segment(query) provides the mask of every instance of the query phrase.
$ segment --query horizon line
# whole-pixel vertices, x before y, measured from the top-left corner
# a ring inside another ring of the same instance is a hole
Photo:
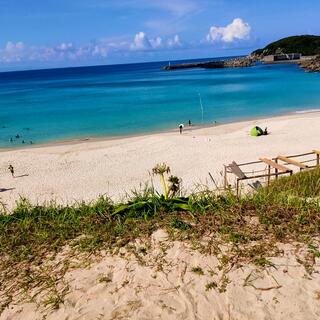
[[[105,67],[118,66],[129,65],[146,64],[172,62],[186,61],[201,60],[212,59],[227,58],[242,57],[247,55],[231,55],[229,56],[222,56],[198,58],[190,58],[174,60],[162,60],[150,61],[136,62],[126,63],[102,64],[84,65],[74,66],[54,67],[32,68],[28,69],[14,70],[8,70],[2,71],[0,68],[0,74],[11,73],[29,72],[32,71],[43,71],[69,69],[91,68],[98,67]]]

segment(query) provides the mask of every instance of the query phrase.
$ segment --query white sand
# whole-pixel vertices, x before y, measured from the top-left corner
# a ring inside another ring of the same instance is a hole
[[[46,201],[53,199],[61,203],[71,203],[77,201],[96,199],[100,194],[106,194],[117,200],[134,188],[139,188],[141,183],[151,180],[150,172],[154,165],[160,162],[166,162],[171,168],[172,174],[182,178],[184,188],[190,191],[200,184],[213,185],[209,177],[209,171],[221,185],[222,181],[221,172],[224,164],[230,163],[233,159],[238,162],[257,160],[261,156],[273,157],[279,154],[284,155],[302,153],[320,148],[320,113],[306,113],[266,119],[254,120],[186,131],[181,135],[177,132],[170,132],[112,140],[90,141],[1,152],[0,157],[1,178],[0,183],[0,198],[10,209],[20,196],[27,197],[34,203]],[[267,126],[271,135],[256,138],[249,135],[249,131],[256,124],[263,128]],[[17,176],[23,177],[12,178],[7,168],[9,164],[13,164]],[[154,183],[158,185],[158,177]]]
[[[94,141],[1,152],[1,188],[10,189],[0,193],[1,198],[11,208],[19,195],[26,196],[34,202],[55,199],[62,203],[95,199],[98,195],[106,193],[117,199],[131,189],[139,186],[140,182],[151,180],[148,172],[156,163],[165,162],[170,165],[173,173],[182,178],[184,187],[191,191],[198,182],[212,186],[208,174],[209,170],[221,183],[220,172],[224,163],[256,160],[260,157],[303,153],[320,147],[320,113],[307,113],[225,125],[188,131],[181,135],[175,132],[105,141]],[[320,318],[320,288],[319,265],[315,266],[317,272],[311,276],[307,275],[303,266],[297,262],[293,248],[289,246],[284,247],[284,256],[272,259],[276,266],[262,273],[247,265],[231,272],[228,276],[231,281],[226,292],[220,293],[215,288],[206,292],[206,283],[219,280],[219,275],[213,275],[209,272],[217,267],[218,262],[216,256],[205,256],[191,249],[185,244],[178,242],[166,245],[164,232],[158,231],[153,237],[153,246],[147,258],[147,265],[140,265],[133,257],[107,256],[87,269],[77,269],[69,272],[66,277],[70,290],[63,305],[57,310],[49,313],[45,319],[87,319],[201,319],[205,320],[250,319],[306,319],[311,320]],[[48,310],[38,309],[35,303],[12,303],[0,316],[1,320],[43,319]],[[256,138],[249,136],[249,130],[253,125],[268,126],[271,135]],[[26,176],[13,179],[7,169],[10,162],[15,167],[17,176]],[[194,273],[190,270],[199,265],[204,271],[203,277]],[[159,247],[162,243],[169,248],[165,254]],[[250,285],[244,286],[245,280],[251,272]],[[102,277],[109,277],[111,282],[99,282]],[[161,263],[164,271],[158,271]]]
[[[165,231],[159,230],[153,234],[151,248],[146,256],[141,254],[142,264],[134,256],[124,252],[118,256],[107,256],[87,269],[77,269],[67,273],[65,279],[70,289],[59,309],[51,311],[42,306],[38,307],[35,302],[11,304],[0,316],[0,320],[90,320],[99,319],[118,320],[122,319],[205,320],[315,320],[320,318],[320,267],[318,258],[314,266],[314,273],[310,276],[301,264],[297,262],[297,258],[304,259],[306,253],[305,249],[296,250],[292,245],[282,245],[283,255],[269,260],[275,265],[263,271],[251,265],[244,265],[227,273],[228,284],[225,292],[218,292],[222,286],[222,274],[218,268],[219,263],[216,257],[202,255],[183,242],[167,242]],[[204,274],[200,276],[191,270],[195,267],[200,267]],[[214,282],[219,286],[208,290],[207,284]],[[145,247],[144,243],[139,243],[136,248]]]

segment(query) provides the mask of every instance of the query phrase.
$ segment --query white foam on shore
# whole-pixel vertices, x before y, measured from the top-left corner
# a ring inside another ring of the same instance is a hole
[[[320,112],[320,109],[306,109],[308,110],[302,110],[294,112],[297,114],[304,114],[309,113]]]

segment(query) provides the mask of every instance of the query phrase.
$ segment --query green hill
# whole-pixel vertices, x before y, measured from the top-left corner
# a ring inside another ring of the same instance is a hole
[[[310,35],[302,35],[300,36],[291,36],[271,43],[262,49],[255,50],[252,54],[261,55],[269,55],[278,53],[282,52],[283,53],[300,53],[303,55],[316,55],[320,54],[320,36]]]

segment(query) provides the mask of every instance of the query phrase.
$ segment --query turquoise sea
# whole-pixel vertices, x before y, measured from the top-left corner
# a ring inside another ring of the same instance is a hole
[[[161,71],[160,67],[169,62],[157,62],[151,63],[57,69],[16,72],[0,72],[0,147],[21,147],[23,140],[27,145],[31,141],[37,144],[67,139],[106,136],[113,136],[133,134],[176,128],[180,122],[187,123],[189,119],[195,124],[209,124],[216,121],[221,123],[253,117],[274,115],[297,111],[320,108],[320,74],[303,72],[298,66],[289,64],[277,65],[259,65],[249,68],[227,69],[194,69],[174,71]],[[199,93],[203,103],[203,115],[200,106]]]

